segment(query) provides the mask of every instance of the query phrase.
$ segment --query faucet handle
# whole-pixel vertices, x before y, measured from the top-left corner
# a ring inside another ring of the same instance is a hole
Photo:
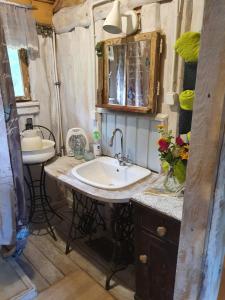
[[[132,161],[133,160],[129,159],[129,155],[127,153],[124,157],[124,161],[127,163],[132,163]]]
[[[121,157],[121,153],[116,153],[114,156],[115,159],[119,159]]]

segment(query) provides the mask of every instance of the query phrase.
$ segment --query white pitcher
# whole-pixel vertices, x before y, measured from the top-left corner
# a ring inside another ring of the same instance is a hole
[[[41,137],[38,135],[39,131],[38,129],[35,129],[31,130],[25,130],[25,131],[21,133],[21,143],[22,151],[33,151],[37,150],[42,149],[43,146]]]

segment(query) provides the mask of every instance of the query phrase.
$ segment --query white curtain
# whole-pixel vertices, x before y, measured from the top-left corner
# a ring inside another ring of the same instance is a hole
[[[57,79],[57,75],[55,71],[54,48],[53,39],[52,37],[43,37],[40,35],[38,35],[40,51],[40,57],[34,61],[30,61],[29,68],[31,91],[32,100],[36,100],[40,102],[40,112],[35,118],[34,123],[45,126],[51,130],[52,130],[56,138],[56,143],[58,154],[62,145],[61,138],[61,120],[60,105],[58,97],[58,88],[55,84]]]
[[[64,141],[69,128],[80,127],[84,129],[90,137],[93,130],[94,123],[92,117],[94,108],[93,105],[93,79],[93,53],[90,30],[83,28],[76,28],[74,31],[57,35],[57,62],[59,78],[61,83],[60,96],[62,103],[62,124]]]
[[[28,50],[29,56],[32,60],[38,57],[38,40],[35,22],[31,14],[31,10],[11,5],[0,3],[0,16],[2,20],[5,35],[6,43],[8,46],[19,49],[24,48]]]

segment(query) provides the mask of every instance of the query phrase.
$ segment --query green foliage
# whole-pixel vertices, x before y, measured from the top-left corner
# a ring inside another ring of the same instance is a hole
[[[174,175],[181,184],[185,182],[186,176],[186,165],[182,162],[184,161],[179,160],[175,163],[174,168]]]
[[[158,130],[161,135],[161,137],[158,142],[159,148],[159,153],[160,159],[162,163],[162,168],[165,173],[172,172],[173,172],[173,174],[176,178],[181,184],[184,183],[186,176],[186,169],[187,163],[189,156],[189,144],[187,143],[179,136],[175,139],[172,133],[172,131],[167,131],[161,124]]]

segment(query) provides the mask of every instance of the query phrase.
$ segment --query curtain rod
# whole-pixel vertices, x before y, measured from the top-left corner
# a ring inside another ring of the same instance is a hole
[[[0,0],[0,5],[1,3],[3,4],[12,5],[18,7],[32,10],[36,8],[31,7],[33,6],[31,5],[25,5],[9,1],[5,0]]]

